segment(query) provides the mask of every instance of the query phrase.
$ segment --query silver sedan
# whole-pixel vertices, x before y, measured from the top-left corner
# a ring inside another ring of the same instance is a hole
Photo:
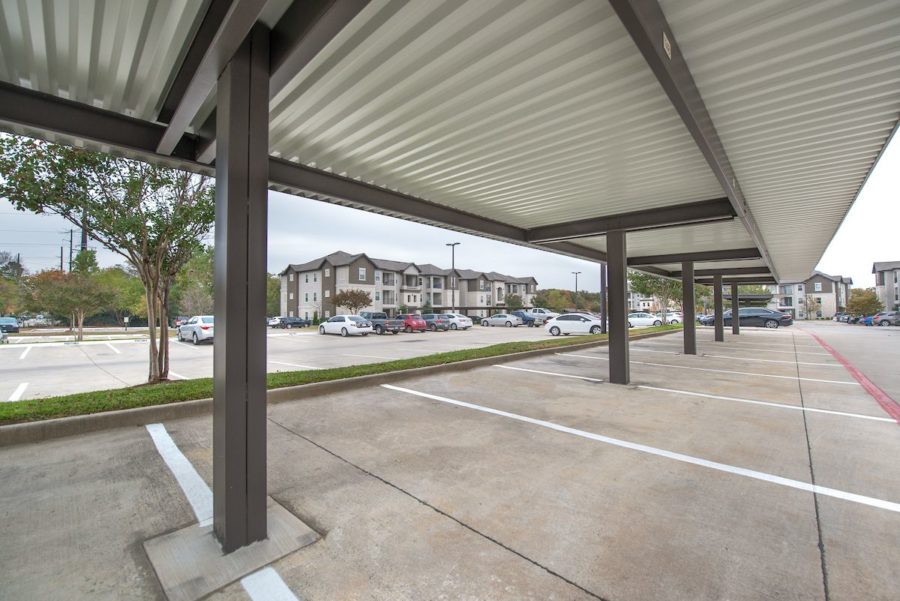
[[[494,326],[517,327],[523,324],[522,319],[517,316],[509,314],[499,313],[482,319],[481,323],[483,327]]]

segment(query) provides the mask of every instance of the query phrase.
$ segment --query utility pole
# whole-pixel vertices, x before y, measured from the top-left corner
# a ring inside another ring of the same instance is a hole
[[[460,245],[459,241],[454,243],[446,243],[446,246],[451,246],[451,279],[453,284],[451,287],[451,311],[455,314],[455,292],[458,281],[454,274],[455,274],[455,246]]]
[[[577,312],[578,306],[578,296],[577,298],[578,290],[578,276],[581,272],[580,271],[572,272],[575,276],[575,286],[574,297],[575,309]]]
[[[85,210],[82,214],[81,242],[81,251],[86,251],[88,247],[88,234],[86,228],[83,226],[87,219],[87,211]]]
[[[60,248],[60,262],[59,269],[61,273],[64,269],[64,263],[63,265],[64,257],[64,248],[62,245]]]
[[[69,272],[71,273],[73,265],[73,243],[74,237],[73,239],[74,230],[70,228],[69,253]]]

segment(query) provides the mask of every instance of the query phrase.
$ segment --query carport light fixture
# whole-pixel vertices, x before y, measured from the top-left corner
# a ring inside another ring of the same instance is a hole
[[[455,294],[456,284],[455,271],[455,246],[462,244],[458,242],[448,243],[444,245],[451,247],[451,269],[450,280],[455,283],[451,287],[451,312],[455,313]]]
[[[577,312],[578,306],[577,302],[578,300],[578,296],[577,298],[578,290],[578,275],[582,272],[578,271],[573,271],[575,272],[570,272],[575,275],[575,284],[574,299],[575,309]]]

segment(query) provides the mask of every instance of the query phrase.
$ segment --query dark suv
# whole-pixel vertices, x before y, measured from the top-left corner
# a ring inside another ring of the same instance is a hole
[[[521,310],[517,310],[510,313],[520,318],[525,326],[530,327],[535,327],[535,317]]]
[[[280,317],[278,327],[283,329],[288,328],[293,328],[308,327],[311,325],[311,321],[300,317]]]
[[[450,321],[447,316],[440,314],[423,314],[422,318],[425,322],[428,329],[433,332],[438,330],[445,331],[450,330]]]
[[[739,309],[739,322],[740,326],[757,326],[771,328],[775,328],[792,325],[793,320],[791,315],[763,308],[746,307]],[[714,315],[710,314],[702,317],[698,319],[702,325],[714,325]],[[724,312],[724,326],[730,326],[732,322],[732,312],[729,310]]]

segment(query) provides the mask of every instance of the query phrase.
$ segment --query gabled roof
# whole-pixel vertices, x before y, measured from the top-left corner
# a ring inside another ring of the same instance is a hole
[[[485,274],[482,272],[466,269],[457,269],[460,279],[467,280],[473,279],[477,279]]]
[[[900,261],[892,261],[888,262],[879,262],[873,263],[872,273],[876,273],[878,271],[885,271],[889,270],[900,269]]]
[[[413,264],[410,262],[405,262],[372,258],[369,260],[374,264],[376,268],[393,272],[401,272]]]
[[[443,269],[432,264],[419,264],[417,265],[422,275],[442,276],[446,276],[450,274],[450,269]]]
[[[853,284],[853,282],[852,278],[848,277],[842,277],[841,279],[843,283],[851,285]]]
[[[364,253],[355,254],[351,254],[344,251],[338,251],[302,264],[291,264],[279,274],[284,275],[288,270],[292,270],[296,272],[302,272],[316,270],[320,269],[326,261],[335,267],[340,266],[349,265],[361,256],[365,256]]]

